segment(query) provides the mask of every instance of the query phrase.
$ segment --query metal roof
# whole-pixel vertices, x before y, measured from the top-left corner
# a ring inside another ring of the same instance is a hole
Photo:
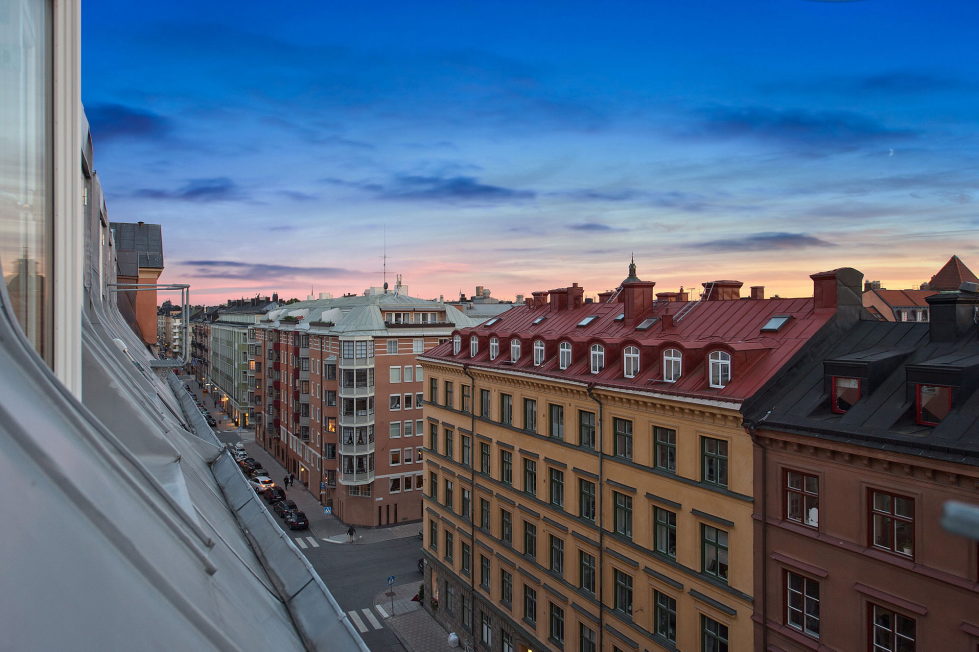
[[[135,252],[137,268],[164,268],[162,233],[162,227],[158,224],[111,222],[110,226],[113,231],[116,250],[120,252]]]

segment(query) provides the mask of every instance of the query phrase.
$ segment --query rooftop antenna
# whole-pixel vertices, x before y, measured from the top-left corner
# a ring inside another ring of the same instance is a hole
[[[388,284],[386,280],[386,263],[387,259],[386,252],[386,223],[383,227],[383,247],[382,264],[382,268],[383,290],[386,295],[388,288]]]

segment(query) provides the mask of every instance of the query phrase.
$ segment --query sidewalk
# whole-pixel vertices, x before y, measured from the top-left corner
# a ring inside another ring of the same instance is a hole
[[[394,594],[393,598],[386,592],[377,595],[373,603],[390,616],[384,622],[395,634],[405,648],[411,652],[440,652],[459,651],[461,647],[452,648],[448,643],[448,632],[423,609],[420,602],[412,601],[421,583],[418,581],[391,587]]]

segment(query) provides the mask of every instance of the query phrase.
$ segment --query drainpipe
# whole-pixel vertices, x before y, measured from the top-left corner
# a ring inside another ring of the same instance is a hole
[[[598,406],[598,415],[596,421],[596,439],[599,454],[598,471],[596,518],[599,528],[598,572],[597,583],[599,605],[598,650],[604,650],[604,614],[605,610],[604,597],[604,522],[603,517],[604,483],[604,462],[605,458],[603,436],[604,426],[604,407],[601,401],[594,393],[595,383],[588,383],[587,392],[589,396]]]
[[[762,558],[761,579],[762,588],[760,597],[762,601],[762,644],[761,649],[768,650],[768,602],[767,598],[768,576],[768,566],[767,562],[768,554],[767,495],[768,480],[767,465],[767,449],[758,436],[756,426],[763,421],[771,412],[770,410],[760,421],[745,420],[744,426],[754,445],[760,449],[761,461],[761,492],[759,509],[760,513]]]
[[[470,559],[471,566],[469,579],[471,595],[470,606],[470,622],[474,632],[476,627],[475,616],[475,598],[476,594],[475,581],[475,559],[477,547],[476,543],[475,510],[474,500],[476,495],[475,486],[475,468],[474,459],[476,454],[475,449],[477,443],[475,427],[475,410],[474,410],[476,382],[469,370],[469,364],[462,364],[463,371],[470,380],[470,430],[472,434],[472,443],[470,449],[470,480],[472,491],[470,505],[470,533],[472,544]],[[472,639],[475,640],[475,634]]]

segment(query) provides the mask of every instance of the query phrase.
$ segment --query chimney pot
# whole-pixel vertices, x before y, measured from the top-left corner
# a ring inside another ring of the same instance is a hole
[[[760,300],[765,298],[765,286],[752,286],[750,295],[752,299]]]
[[[736,300],[740,298],[740,289],[743,285],[742,282],[734,280],[716,280],[711,282],[707,282],[702,284],[705,289],[705,299],[711,301],[732,300]]]

